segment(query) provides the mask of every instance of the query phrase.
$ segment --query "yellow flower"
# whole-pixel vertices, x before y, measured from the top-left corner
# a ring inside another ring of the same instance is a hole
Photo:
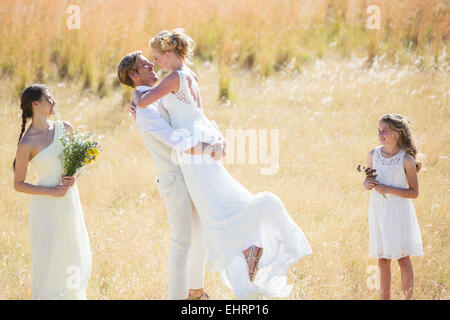
[[[160,45],[163,50],[165,50],[167,48],[169,41],[169,39],[167,35],[166,36],[160,39]]]
[[[91,157],[91,156],[95,154],[93,152],[90,148],[88,151],[87,149],[87,155]]]
[[[89,158],[85,158],[84,160],[85,164],[89,164],[90,163],[90,159]]]
[[[97,158],[95,154],[93,157],[93,161],[97,161]]]
[[[98,156],[99,153],[97,148],[93,148],[92,150],[95,156]]]

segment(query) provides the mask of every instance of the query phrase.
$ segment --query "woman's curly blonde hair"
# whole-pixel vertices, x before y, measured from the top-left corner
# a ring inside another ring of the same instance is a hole
[[[150,48],[156,49],[163,53],[168,51],[170,52],[174,52],[187,62],[191,64],[193,57],[193,51],[195,46],[195,42],[188,36],[185,30],[180,28],[177,28],[170,31],[165,30],[160,32],[149,41]]]

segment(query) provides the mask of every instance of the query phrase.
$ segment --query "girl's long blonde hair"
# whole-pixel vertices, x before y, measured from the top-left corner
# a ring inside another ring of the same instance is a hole
[[[421,162],[416,159],[417,153],[417,149],[413,141],[412,136],[410,131],[409,122],[406,118],[399,114],[395,114],[391,113],[392,114],[385,114],[378,120],[387,123],[390,128],[395,131],[399,134],[398,147],[408,153],[414,158],[416,165],[416,171],[418,172],[421,167]]]

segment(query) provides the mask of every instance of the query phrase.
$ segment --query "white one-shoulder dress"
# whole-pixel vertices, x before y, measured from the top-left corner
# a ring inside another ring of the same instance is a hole
[[[30,244],[32,264],[31,270],[32,294],[32,299],[86,299],[86,292],[91,270],[92,259],[88,235],[85,224],[76,182],[68,191],[64,197],[58,198],[45,195],[31,195],[30,200]],[[63,135],[64,125],[62,121],[56,121],[53,141],[50,145],[40,152],[30,161],[38,176],[36,185],[50,187],[58,185],[63,171],[60,156],[62,149],[62,144],[59,138]]]

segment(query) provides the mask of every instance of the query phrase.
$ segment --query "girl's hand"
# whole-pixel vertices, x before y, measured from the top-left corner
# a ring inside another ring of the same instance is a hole
[[[66,185],[58,185],[53,188],[51,195],[55,197],[63,197],[65,196],[67,192],[69,187]]]
[[[377,192],[381,194],[389,193],[388,192],[388,188],[387,186],[382,184],[379,184],[374,187]]]
[[[365,179],[363,183],[364,188],[367,190],[371,190],[375,187],[379,185],[379,182],[375,180],[371,179]]]
[[[68,187],[72,187],[74,185],[75,181],[75,177],[73,176],[62,176],[61,181],[62,184],[68,186]]]

